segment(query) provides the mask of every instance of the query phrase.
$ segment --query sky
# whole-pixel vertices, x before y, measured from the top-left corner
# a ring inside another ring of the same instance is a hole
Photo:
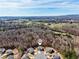
[[[0,16],[55,16],[64,15],[79,14],[79,0],[0,0]]]

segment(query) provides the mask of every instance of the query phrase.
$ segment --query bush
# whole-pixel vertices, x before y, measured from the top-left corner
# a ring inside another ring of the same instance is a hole
[[[77,59],[77,58],[76,54],[74,50],[66,52],[65,53],[64,55],[66,59]]]

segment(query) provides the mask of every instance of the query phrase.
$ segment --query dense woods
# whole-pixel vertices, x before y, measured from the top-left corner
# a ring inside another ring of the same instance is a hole
[[[21,49],[22,51],[22,52],[26,50],[27,50],[27,48],[31,47],[35,47],[39,44],[37,44],[38,39],[42,39],[43,43],[42,46],[47,46],[51,47],[55,49],[59,52],[65,56],[63,57],[69,58],[70,56],[68,55],[66,54],[73,54],[71,55],[72,57],[74,54],[75,57],[72,58],[76,58],[76,54],[74,51],[74,37],[73,39],[72,34],[74,35],[77,35],[78,31],[77,32],[77,33],[73,31],[75,29],[69,29],[71,28],[67,29],[63,27],[63,28],[60,32],[57,28],[57,30],[54,29],[54,31],[52,27],[51,29],[50,27],[45,25],[45,24],[41,22],[42,23],[35,22],[31,22],[28,24],[27,25],[28,22],[15,22],[17,23],[13,22],[15,23],[8,23],[8,25],[6,25],[6,22],[3,27],[1,25],[2,29],[0,31],[0,47],[8,49],[10,48],[11,49],[18,48],[16,49]],[[64,31],[65,32],[62,31],[63,29]],[[64,32],[65,35],[63,35]],[[72,33],[70,32],[72,31]],[[66,33],[67,32],[69,33]]]
[[[62,47],[60,47],[60,45],[64,47],[63,49],[65,49],[66,45],[68,49],[69,47],[70,49],[72,42],[72,38],[70,38],[66,36],[57,35],[56,33],[56,35],[52,32],[53,31],[48,28],[46,28],[46,26],[41,25],[43,26],[38,25],[40,26],[35,25],[37,26],[30,26],[27,28],[23,28],[10,30],[2,32],[0,32],[0,47],[19,47],[19,46],[23,48],[26,48],[32,46],[36,46],[37,45],[36,41],[37,43],[37,40],[41,38],[43,41],[43,45],[46,46],[51,46],[55,48],[60,49],[58,48],[62,49]],[[56,43],[58,44],[55,44]]]

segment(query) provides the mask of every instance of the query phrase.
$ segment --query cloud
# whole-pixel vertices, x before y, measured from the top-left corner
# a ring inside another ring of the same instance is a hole
[[[66,9],[79,10],[79,2],[78,1],[70,0],[0,0],[0,8],[59,8],[64,9],[62,8]]]
[[[53,12],[54,15],[67,14],[67,12],[70,13],[68,12],[74,13],[78,13],[79,9],[79,1],[78,0],[74,1],[76,0],[0,0],[0,14],[3,10],[4,14],[8,14],[6,13],[14,15],[13,14],[15,15],[17,12],[17,16],[20,12],[21,16],[23,13],[24,15],[29,14],[34,15],[32,14],[39,15],[39,13],[42,13],[42,16],[44,11],[44,16],[46,12],[48,15],[52,15]],[[51,10],[47,10],[50,8],[51,8]],[[58,11],[53,10],[55,9]],[[7,9],[7,13],[6,11]]]
[[[19,3],[15,3],[9,2],[11,3],[7,2],[2,2],[4,3],[0,3],[0,8],[13,8],[14,7],[15,8],[19,6]]]
[[[44,6],[43,5],[41,6],[40,4],[43,4],[48,2],[51,2],[52,0],[0,0],[0,8],[38,8],[41,7],[42,8],[46,7]],[[61,0],[57,0],[57,1],[61,1]],[[51,5],[49,5],[50,7]],[[52,1],[55,1],[55,0]],[[48,5],[47,6],[48,6]],[[48,7],[47,7],[48,8]]]
[[[53,1],[49,2],[40,4],[38,7],[40,7],[47,8],[45,7],[52,8],[56,8],[65,9],[78,10],[79,10],[79,1],[75,2],[71,1],[73,0],[69,0],[67,1],[57,1],[51,2]]]
[[[32,4],[32,0],[19,0],[21,1],[17,0],[4,0],[2,1],[0,0],[0,8],[19,8],[23,6],[30,7],[28,6]]]

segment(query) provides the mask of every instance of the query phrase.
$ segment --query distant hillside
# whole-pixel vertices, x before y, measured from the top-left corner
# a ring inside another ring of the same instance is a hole
[[[61,20],[72,20],[70,19],[75,20],[79,20],[79,15],[66,15],[62,16],[58,16],[54,17],[57,18]]]
[[[79,20],[79,15],[64,15],[60,16],[6,16],[0,17],[0,20],[22,20],[20,19],[25,20],[49,20],[47,21],[54,20]]]

